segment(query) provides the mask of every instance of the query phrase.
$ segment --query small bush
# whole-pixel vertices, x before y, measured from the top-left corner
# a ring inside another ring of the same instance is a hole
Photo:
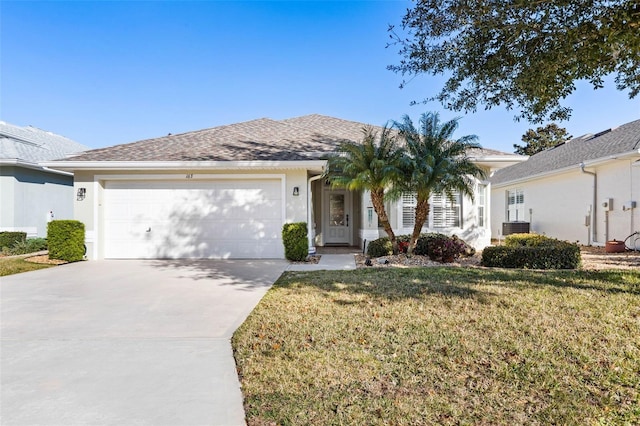
[[[308,255],[308,237],[307,235],[308,231],[306,222],[298,222],[296,223],[288,223],[283,226],[282,237],[285,250],[285,256],[288,260],[295,261],[304,261]]]
[[[29,253],[46,250],[48,249],[48,243],[46,238],[33,238],[26,240],[28,253]]]
[[[44,238],[32,238],[25,241],[18,241],[10,248],[3,248],[1,253],[8,255],[19,255],[37,252],[47,249],[47,240]]]
[[[535,235],[529,238],[521,236],[530,234],[512,234],[515,236],[509,243],[502,246],[488,247],[483,250],[482,257],[482,266],[492,267],[534,269],[576,269],[580,267],[581,259],[579,245],[539,235]]]
[[[26,232],[0,232],[0,249],[7,248],[11,248],[17,243],[26,241]]]
[[[48,224],[47,238],[50,258],[55,259],[64,260],[70,262],[78,261],[83,259],[85,252],[85,248],[84,244],[85,238],[85,228],[83,223],[75,220],[54,220]]]
[[[466,252],[467,244],[456,236],[449,237],[444,235],[443,238],[437,238],[432,240],[428,247],[428,255],[431,260],[438,260],[444,263],[451,262]]]
[[[392,254],[392,245],[388,237],[382,237],[375,240],[369,242],[367,246],[367,255],[371,257],[380,257],[390,255]]]

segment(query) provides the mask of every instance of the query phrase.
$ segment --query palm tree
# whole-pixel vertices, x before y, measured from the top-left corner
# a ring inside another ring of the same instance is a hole
[[[380,222],[388,235],[393,248],[394,254],[398,252],[397,241],[386,212],[384,202],[396,193],[387,191],[394,187],[398,179],[402,178],[401,164],[405,158],[404,152],[397,146],[397,138],[392,129],[384,126],[379,137],[372,127],[364,127],[363,132],[364,136],[361,143],[356,143],[349,141],[342,142],[337,149],[337,154],[329,158],[327,176],[333,187],[345,188],[349,190],[369,190],[373,206]]]
[[[410,118],[406,114],[401,121],[394,123],[406,144],[406,149],[410,159],[407,163],[402,190],[416,193],[415,222],[407,254],[412,254],[423,226],[428,217],[430,207],[429,198],[432,193],[443,193],[451,200],[456,192],[469,196],[473,201],[474,195],[474,178],[486,178],[486,173],[470,159],[468,150],[481,147],[477,142],[477,136],[472,134],[453,141],[452,136],[458,126],[458,118],[440,124],[438,113],[424,113],[420,119],[420,128],[416,129]]]

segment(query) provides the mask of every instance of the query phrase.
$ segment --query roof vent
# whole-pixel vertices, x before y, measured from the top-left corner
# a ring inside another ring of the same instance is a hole
[[[613,128],[609,128],[609,129],[604,130],[595,134],[592,139],[594,139],[610,132],[614,129]]]

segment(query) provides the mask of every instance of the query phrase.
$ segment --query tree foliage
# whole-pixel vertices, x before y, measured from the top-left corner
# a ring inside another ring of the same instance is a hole
[[[411,119],[405,115],[401,121],[395,124],[406,143],[406,149],[410,160],[405,165],[405,178],[398,183],[402,190],[416,193],[415,223],[409,244],[408,253],[412,254],[423,226],[428,217],[430,207],[429,198],[432,193],[442,193],[452,200],[454,192],[469,196],[473,201],[475,182],[473,178],[485,178],[485,173],[469,156],[471,150],[480,148],[475,135],[469,135],[453,140],[453,134],[458,127],[458,118],[441,124],[438,113],[425,113],[420,117],[419,128],[415,127]]]
[[[379,220],[392,243],[394,254],[398,251],[397,242],[385,208],[384,202],[393,192],[387,192],[397,186],[396,184],[402,177],[401,165],[405,158],[403,150],[398,147],[396,137],[390,128],[384,127],[379,136],[371,127],[363,129],[363,140],[359,143],[348,141],[341,143],[338,148],[337,154],[329,158],[328,165],[327,178],[333,187],[345,188],[349,190],[366,190],[370,191],[372,203]]]
[[[555,146],[572,138],[565,128],[559,127],[556,123],[551,123],[543,127],[538,127],[536,130],[530,129],[522,136],[523,145],[514,144],[515,152],[516,154],[525,155],[532,155]]]
[[[401,62],[388,68],[409,77],[420,74],[445,75],[447,79],[440,93],[426,100],[438,100],[448,109],[470,112],[483,104],[486,110],[498,105],[520,109],[517,119],[524,118],[534,123],[567,119],[572,111],[559,102],[575,90],[575,80],[586,80],[595,88],[602,88],[605,75],[614,74],[617,89],[628,92],[631,99],[640,92],[640,6],[635,0],[544,0],[536,1],[514,0],[417,0],[413,8],[408,9],[402,21],[403,34],[399,34],[393,26],[389,29],[393,43],[400,46]]]

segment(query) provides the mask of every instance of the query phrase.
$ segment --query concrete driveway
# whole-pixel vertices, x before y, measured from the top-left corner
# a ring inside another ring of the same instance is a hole
[[[97,261],[83,262],[1,278],[0,285],[1,387],[0,424],[7,425],[244,425],[244,410],[229,339],[271,285],[289,265],[286,261],[246,261]]]

